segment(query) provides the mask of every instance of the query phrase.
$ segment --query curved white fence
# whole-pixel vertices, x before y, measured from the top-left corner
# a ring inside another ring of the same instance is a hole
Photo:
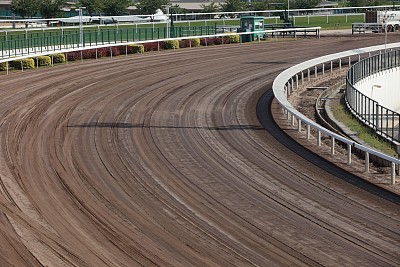
[[[347,163],[351,165],[352,159],[352,149],[353,147],[364,152],[365,156],[365,171],[369,172],[369,156],[373,155],[386,161],[391,162],[391,183],[395,184],[396,178],[395,171],[396,165],[400,164],[400,160],[380,152],[361,145],[353,141],[335,133],[325,128],[308,118],[293,107],[288,101],[288,97],[300,84],[304,82],[305,76],[310,77],[311,70],[315,71],[313,76],[322,75],[328,70],[333,71],[333,65],[337,65],[341,68],[343,59],[347,60],[349,65],[356,56],[360,62],[361,57],[370,56],[372,52],[376,52],[381,53],[385,48],[383,45],[369,47],[363,48],[337,53],[306,61],[290,68],[278,75],[273,84],[273,90],[275,97],[286,114],[288,119],[291,119],[293,127],[297,121],[298,130],[302,131],[303,124],[306,129],[307,140],[310,138],[310,129],[313,128],[317,130],[317,145],[321,146],[321,136],[323,134],[331,138],[331,154],[335,155],[335,142],[337,140],[347,145],[348,158]],[[400,43],[394,43],[386,46],[387,49],[399,49]]]

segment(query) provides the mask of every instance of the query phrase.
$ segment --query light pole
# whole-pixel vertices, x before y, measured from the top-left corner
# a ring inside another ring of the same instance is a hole
[[[166,10],[167,20],[166,26],[166,30],[167,32],[166,36],[168,39],[170,34],[169,31],[169,13],[171,5],[162,5],[162,8],[163,6]]]
[[[387,20],[388,20],[387,15],[387,11],[386,11],[384,16],[385,24],[385,47],[384,51],[386,52],[387,48],[387,31],[388,27]]]
[[[87,8],[85,7],[79,7],[78,12],[79,10],[79,23],[80,39],[80,46],[82,47],[84,46],[84,42],[83,27],[83,20],[82,15],[83,17],[83,10]]]

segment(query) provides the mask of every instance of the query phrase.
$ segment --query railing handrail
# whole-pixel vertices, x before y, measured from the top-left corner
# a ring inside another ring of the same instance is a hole
[[[396,48],[400,47],[400,43],[393,43],[391,44],[374,46],[356,49],[332,54],[309,60],[294,66],[284,71],[277,76],[273,83],[273,90],[275,97],[280,104],[282,108],[303,122],[329,136],[346,144],[354,147],[360,150],[388,161],[396,164],[400,164],[400,160],[394,157],[389,156],[383,153],[357,143],[351,140],[333,132],[321,126],[304,115],[292,106],[287,98],[287,85],[290,80],[297,75],[305,70],[309,69],[318,65],[348,57],[382,50]]]

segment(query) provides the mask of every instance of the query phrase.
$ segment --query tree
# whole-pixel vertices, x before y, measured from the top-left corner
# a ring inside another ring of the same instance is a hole
[[[213,1],[213,3],[212,1],[209,5],[201,4],[200,7],[202,8],[202,12],[205,13],[214,13],[220,11],[220,6]]]
[[[174,4],[176,5],[171,6],[171,14],[182,14],[187,13],[187,10],[185,8],[181,8],[178,4]]]
[[[38,1],[36,0],[12,0],[11,3],[11,9],[13,13],[17,14],[23,18],[30,18],[34,16],[37,13],[38,9]]]
[[[381,0],[349,0],[349,6],[355,6],[353,7],[362,6],[376,6],[384,4],[385,1]]]
[[[61,9],[63,8],[66,2],[65,0],[39,0],[39,10],[40,12],[44,18],[54,18],[58,16],[62,13]]]
[[[290,9],[311,9],[316,7],[321,1],[319,0],[293,0],[291,1],[290,2]]]
[[[163,4],[164,5],[168,5],[169,4],[169,0],[141,0],[136,4],[135,5],[139,11],[139,14],[150,15],[155,14],[157,9],[162,9]]]
[[[99,14],[104,7],[103,6],[103,1],[101,0],[80,0],[79,3],[79,7],[85,7],[86,12],[91,16],[96,15],[94,14]]]
[[[226,0],[225,3],[221,4],[221,11],[224,12],[236,12],[243,11],[245,8],[245,4],[247,3],[242,2],[239,0]]]
[[[126,8],[132,4],[132,1],[130,0],[102,0],[103,9],[101,10],[107,15],[121,15],[126,12]]]
[[[259,11],[268,10],[269,8],[269,0],[258,0],[260,1],[255,1],[251,2],[251,6],[250,9],[255,11]]]

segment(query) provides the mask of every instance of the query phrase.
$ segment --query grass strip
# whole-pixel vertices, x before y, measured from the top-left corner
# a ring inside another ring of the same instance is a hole
[[[359,139],[360,139],[370,146],[377,150],[390,156],[398,157],[396,152],[391,143],[385,140],[376,134],[373,129],[366,126],[352,115],[342,103],[332,104],[331,109],[333,114],[336,119],[344,124],[347,128],[356,133]]]

